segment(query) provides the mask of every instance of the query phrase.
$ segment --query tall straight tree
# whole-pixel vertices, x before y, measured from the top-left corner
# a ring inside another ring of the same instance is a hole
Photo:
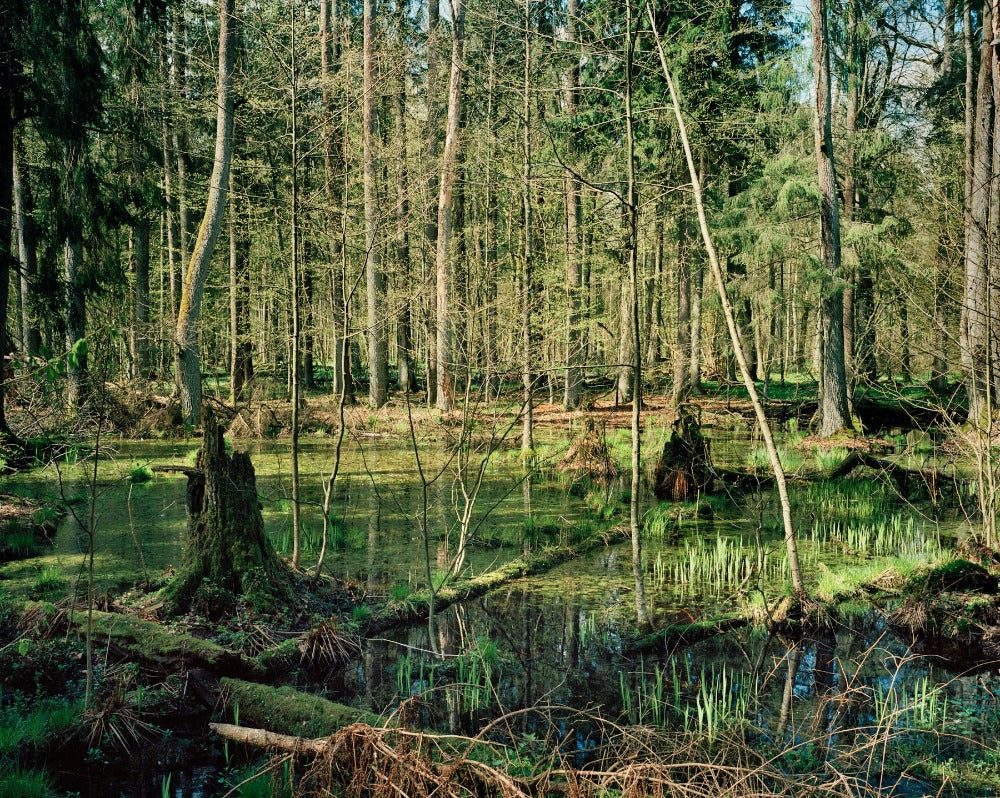
[[[583,382],[583,345],[581,331],[583,277],[582,252],[582,209],[580,179],[572,168],[568,168],[564,178],[566,233],[565,274],[568,304],[566,334],[566,373],[563,405],[566,410],[576,409],[580,402]],[[579,0],[568,0],[565,34],[568,61],[563,79],[564,108],[571,127],[567,135],[566,157],[572,167],[577,151],[574,117],[578,109],[578,96],[580,88],[580,56],[578,50],[578,26]]]
[[[995,108],[994,84],[997,62],[993,40],[994,11],[993,0],[983,2],[980,64],[975,100],[975,114],[972,135],[971,170],[967,183],[969,192],[965,237],[965,281],[966,337],[968,352],[966,359],[966,387],[969,403],[969,419],[974,424],[987,424],[991,411],[988,388],[990,380],[996,380],[994,355],[997,332],[992,329],[993,311],[1000,301],[993,291],[989,246],[996,241],[995,219],[991,230],[993,144]]]
[[[323,153],[324,173],[324,188],[328,217],[328,239],[331,262],[331,302],[333,354],[332,392],[338,395],[343,391],[348,402],[353,402],[353,387],[350,371],[350,342],[348,337],[341,335],[348,313],[346,298],[344,245],[346,202],[345,126],[334,118],[336,100],[343,107],[341,88],[333,84],[340,71],[341,57],[339,0],[321,0],[319,21],[324,147]]]
[[[633,30],[632,0],[626,0],[625,83],[625,124],[627,168],[626,207],[627,218],[628,282],[630,295],[628,324],[631,328],[632,348],[632,382],[630,524],[632,551],[632,567],[634,580],[637,621],[640,626],[647,626],[651,623],[646,599],[640,525],[641,451],[642,360],[640,344],[638,252],[639,199],[637,182],[633,101],[633,74],[635,47],[638,32]]]
[[[436,329],[436,382],[436,408],[449,411],[454,405],[454,387],[452,379],[452,342],[451,305],[452,261],[451,253],[453,214],[453,194],[458,171],[458,131],[462,108],[462,63],[464,55],[464,0],[450,0],[452,21],[452,41],[447,116],[444,147],[442,155],[438,201],[437,236],[435,255],[436,297],[437,316]]]
[[[530,8],[530,0],[524,0],[524,16],[523,117],[522,212],[523,230],[522,297],[522,373],[523,395],[522,448],[526,452],[534,449],[533,434],[532,320],[533,226],[532,179],[531,73],[532,57],[532,30]]]
[[[379,218],[376,159],[375,110],[376,106],[375,65],[375,0],[364,0],[363,13],[363,173],[364,195],[364,231],[367,301],[367,331],[369,366],[369,403],[374,408],[380,408],[387,401],[388,379],[388,356],[385,311],[385,277],[382,268],[380,247],[377,238]]]
[[[821,254],[823,266],[820,303],[822,347],[821,358],[819,423],[821,436],[828,437],[852,427],[847,396],[843,322],[843,288],[839,216],[832,130],[832,113],[829,39],[827,29],[825,0],[811,0],[812,34],[816,105],[814,131],[819,187],[821,198]]]
[[[233,74],[237,45],[237,28],[234,13],[235,0],[219,0],[219,29],[216,126],[214,159],[205,212],[189,263],[183,275],[175,336],[176,352],[175,366],[181,398],[182,416],[185,423],[197,426],[201,421],[201,370],[198,339],[199,322],[205,283],[210,263],[225,216],[232,154],[232,138],[234,111]]]

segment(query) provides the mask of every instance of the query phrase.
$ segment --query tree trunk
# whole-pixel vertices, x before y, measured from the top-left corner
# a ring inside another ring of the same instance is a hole
[[[992,372],[990,308],[992,301],[988,260],[992,154],[991,140],[994,126],[992,19],[992,0],[985,0],[983,10],[983,27],[980,68],[976,93],[976,104],[970,197],[966,231],[965,272],[966,276],[965,295],[967,338],[969,357],[966,373],[966,386],[969,402],[969,420],[975,424],[984,423],[989,409],[987,405],[987,384]]]
[[[171,119],[166,90],[161,100],[161,138],[165,215],[165,228],[167,244],[167,264],[170,316],[171,326],[175,326],[179,297],[177,274],[177,262],[182,262],[180,256],[180,231],[178,221],[177,197],[174,189],[175,163],[175,154],[171,145],[175,135],[171,129]],[[161,42],[159,53],[161,80],[166,87],[170,85],[170,71],[167,64],[166,43]]]
[[[522,109],[523,117],[522,212],[523,233],[522,312],[522,384],[523,390],[522,451],[534,450],[533,431],[533,391],[534,383],[532,365],[533,247],[533,227],[531,121],[531,21],[529,0],[524,0],[524,55]]]
[[[458,165],[458,128],[461,115],[461,77],[464,52],[464,0],[456,0],[452,3],[453,31],[447,117],[438,201],[437,236],[435,255],[436,299],[436,407],[441,410],[451,410],[454,405],[454,386],[452,380],[452,337],[451,302],[452,264],[451,253],[453,194]]]
[[[439,152],[440,130],[438,100],[437,96],[440,67],[438,46],[440,13],[440,0],[427,0],[428,31],[426,44],[427,52],[426,94],[427,120],[425,149],[427,182],[426,187],[427,205],[425,209],[424,238],[426,255],[423,260],[425,285],[434,284],[434,290],[425,299],[423,322],[425,330],[427,361],[426,398],[429,406],[437,405],[438,368],[436,308],[437,304],[436,281],[430,274],[432,266],[436,268],[439,231],[438,223],[440,194],[439,177]]]
[[[32,358],[39,356],[41,340],[36,309],[37,277],[37,243],[33,196],[25,151],[20,137],[15,134],[13,153],[13,189],[20,269],[21,321],[21,333],[25,353]]]
[[[189,473],[187,491],[188,537],[177,576],[166,589],[173,613],[183,612],[203,601],[213,603],[221,589],[262,609],[276,599],[289,599],[287,574],[266,537],[256,486],[255,472],[248,453],[236,452],[231,456],[226,453],[223,431],[209,409],[204,415],[204,443],[198,454],[196,468]]]
[[[407,162],[406,89],[406,74],[399,70],[394,106],[397,140],[399,149],[396,179],[396,255],[398,279],[402,298],[397,313],[397,364],[399,389],[408,393],[416,389],[416,376],[414,371],[411,317],[411,308],[414,298],[411,294],[412,281],[409,230],[409,178]],[[397,16],[397,35],[402,43],[405,35],[405,14],[400,10]]]
[[[340,69],[340,28],[338,0],[320,0],[320,23],[322,101],[324,112],[324,180],[328,217],[331,287],[330,296],[332,321],[333,361],[332,392],[336,395],[345,393],[345,401],[353,402],[353,386],[350,369],[349,338],[343,334],[348,313],[345,291],[346,267],[345,255],[347,174],[344,154],[346,126],[333,120],[335,89],[331,84]],[[342,99],[343,91],[338,85],[335,95]],[[338,196],[337,187],[342,190]]]
[[[704,267],[702,263],[696,263],[693,268],[690,302],[690,349],[687,382],[688,392],[694,395],[702,394],[701,377],[702,321],[702,311],[704,292]]]
[[[250,265],[250,241],[248,236],[249,216],[239,211],[247,206],[245,202],[238,202],[233,187],[236,179],[231,176],[231,191],[233,198],[230,204],[229,218],[230,222],[230,345],[231,401],[235,404],[246,401],[253,378],[253,344],[251,336],[249,309]]]
[[[627,189],[628,279],[630,291],[630,313],[632,348],[631,478],[630,487],[630,526],[632,554],[632,564],[637,622],[640,627],[648,627],[650,623],[648,604],[646,599],[640,522],[641,514],[641,464],[642,348],[640,344],[638,242],[639,198],[635,167],[635,148],[632,92],[634,47],[637,34],[633,32],[632,6],[630,0],[626,1],[626,78],[625,97],[627,172]]]
[[[8,350],[7,331],[9,327],[8,312],[8,295],[11,268],[14,264],[10,246],[12,233],[13,205],[14,144],[15,130],[14,76],[17,69],[14,54],[12,24],[0,24],[0,357],[5,356]],[[0,438],[10,437],[5,412],[6,385],[4,370],[0,368]]]
[[[566,284],[567,288],[566,375],[563,404],[566,410],[576,410],[581,400],[583,380],[583,347],[581,331],[582,311],[582,211],[580,181],[572,170],[567,170],[564,179],[566,226]],[[566,114],[570,127],[567,137],[566,159],[572,165],[576,155],[575,115],[578,109],[578,96],[580,89],[580,66],[577,52],[579,0],[568,0],[565,42],[572,59],[563,77],[563,91]]]
[[[786,548],[793,591],[796,596],[802,596],[804,590],[785,475],[769,423],[758,395],[746,360],[735,317],[729,300],[723,273],[708,226],[700,178],[696,169],[678,96],[668,66],[660,37],[656,29],[652,8],[646,6],[662,70],[667,84],[692,186],[700,229],[710,268],[719,296],[726,325],[743,381],[754,409],[771,465],[780,501]]]
[[[220,22],[218,56],[217,115],[214,161],[205,212],[191,258],[183,277],[176,330],[176,370],[180,381],[182,416],[185,424],[197,426],[201,420],[201,378],[198,335],[202,299],[208,270],[225,214],[232,152],[232,135],[234,111],[233,90],[233,71],[236,47],[236,20],[233,14],[234,0],[219,0]]]
[[[687,393],[691,354],[691,253],[688,236],[686,214],[686,203],[682,203],[680,210],[676,217],[678,250],[676,308],[676,337],[673,368],[673,397],[675,401],[681,400]]]
[[[380,246],[376,238],[379,221],[378,194],[376,183],[375,91],[375,0],[364,0],[363,21],[363,137],[364,229],[369,380],[369,405],[378,409],[387,402],[388,380],[388,359],[385,302],[385,276],[382,270]]]
[[[823,344],[821,369],[822,397],[820,408],[820,434],[825,438],[852,428],[847,397],[843,320],[843,287],[839,217],[833,147],[829,40],[827,32],[825,0],[811,0],[814,67],[816,86],[815,144],[817,153],[819,189],[821,196],[821,245],[823,268],[820,306]]]

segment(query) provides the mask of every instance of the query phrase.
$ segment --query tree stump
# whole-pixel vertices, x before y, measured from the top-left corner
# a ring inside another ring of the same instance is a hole
[[[198,454],[196,467],[188,472],[187,498],[188,536],[179,572],[167,590],[173,612],[183,612],[192,608],[210,615],[224,614],[238,598],[258,608],[290,597],[288,573],[265,536],[262,516],[257,494],[255,472],[248,454],[244,452],[226,453],[223,432],[211,410],[206,410],[204,421],[204,443]]]
[[[654,474],[654,494],[660,499],[676,501],[692,500],[701,494],[710,492],[715,475],[710,452],[710,441],[702,435],[698,419],[689,411],[682,406],[674,423],[669,441],[665,444]]]

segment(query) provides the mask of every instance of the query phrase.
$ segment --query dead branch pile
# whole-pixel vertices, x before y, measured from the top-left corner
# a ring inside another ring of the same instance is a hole
[[[787,774],[776,761],[737,734],[707,742],[688,735],[667,733],[646,727],[623,727],[607,723],[605,743],[587,766],[577,767],[564,760],[557,745],[541,746],[528,769],[523,753],[487,739],[497,722],[475,738],[353,724],[326,738],[307,739],[225,724],[211,724],[212,730],[230,740],[311,759],[295,791],[296,798],[329,798],[334,795],[355,798],[391,798],[432,795],[447,798],[557,796],[584,798],[613,795],[629,798],[667,797],[672,798],[792,798],[873,798],[883,794],[877,785],[880,774],[850,774],[839,771],[831,762],[814,774]]]

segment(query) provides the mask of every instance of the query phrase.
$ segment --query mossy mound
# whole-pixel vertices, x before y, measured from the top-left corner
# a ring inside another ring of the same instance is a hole
[[[983,567],[967,560],[958,559],[940,565],[912,582],[903,604],[892,616],[893,623],[923,637],[951,640],[973,647],[979,647],[1000,625],[1000,598],[998,594],[998,580]]]
[[[998,591],[998,580],[982,566],[965,559],[956,559],[936,567],[924,578],[920,587],[923,592],[957,592],[995,595]]]

